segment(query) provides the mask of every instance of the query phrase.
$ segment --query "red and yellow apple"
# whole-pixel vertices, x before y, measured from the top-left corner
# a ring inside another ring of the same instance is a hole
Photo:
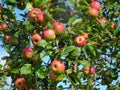
[[[94,74],[95,72],[95,68],[90,66],[84,66],[82,70],[84,74],[88,75],[89,74]]]
[[[55,32],[51,29],[47,28],[48,29],[44,29],[43,33],[43,37],[48,40],[51,40],[56,38]]]
[[[34,36],[33,34],[31,38],[33,45],[37,46],[38,45],[40,40],[42,39],[42,35],[37,33],[34,34]]]
[[[65,68],[65,65],[63,61],[59,60],[53,60],[50,66],[50,68],[52,71],[53,72],[56,74],[60,74],[64,72]]]
[[[22,53],[25,58],[32,58],[33,56],[33,49],[29,47],[27,47],[23,49]]]
[[[102,9],[101,4],[100,2],[96,1],[92,1],[90,5],[91,7],[96,9],[101,10]]]
[[[103,22],[104,24],[108,22],[106,19],[107,18],[101,18],[96,20],[98,21],[98,22],[102,24]]]
[[[26,90],[26,89],[22,87],[18,87],[20,88],[17,88],[17,90]]]
[[[17,78],[15,82],[16,89],[17,88],[21,88],[22,86],[22,88],[26,87],[27,81],[23,78]]]
[[[99,11],[97,9],[89,7],[89,11],[88,11],[90,15],[97,17],[99,15]]]
[[[76,37],[74,41],[77,46],[82,47],[80,46],[85,46],[87,42],[87,40],[83,37],[85,36],[80,35]]]
[[[60,34],[64,32],[65,27],[63,23],[55,21],[53,25],[54,26],[54,30],[56,34]]]
[[[89,34],[85,32],[81,35],[86,39],[89,37]]]
[[[3,41],[5,44],[9,44],[9,41],[11,37],[11,35],[4,35],[3,40]]]

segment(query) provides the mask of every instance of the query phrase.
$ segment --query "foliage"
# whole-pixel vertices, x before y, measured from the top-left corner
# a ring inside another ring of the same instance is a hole
[[[13,85],[12,83],[11,88],[15,89],[16,87],[14,85],[15,80],[20,77],[24,77],[28,83],[26,90],[30,87],[34,88],[35,90],[39,90],[41,87],[41,90],[63,90],[66,86],[58,85],[60,81],[66,84],[71,84],[66,88],[75,88],[75,90],[79,89],[84,90],[98,90],[97,86],[102,85],[106,85],[109,90],[120,88],[119,85],[119,81],[111,87],[112,82],[116,81],[118,79],[118,75],[120,70],[120,31],[120,0],[98,0],[102,5],[102,10],[99,11],[99,16],[95,17],[89,14],[88,10],[90,3],[94,0],[2,0],[2,5],[3,9],[0,13],[0,23],[1,25],[5,24],[7,27],[4,29],[0,29],[0,38],[3,43],[2,44],[9,56],[5,56],[1,59],[6,60],[6,64],[2,67],[0,65],[0,76],[1,74],[0,82],[8,76],[11,76]],[[40,40],[38,46],[32,44],[31,38],[34,33],[42,33],[45,28],[49,28],[54,29],[53,25],[54,21],[58,21],[64,23],[65,27],[64,32],[56,36],[55,40],[48,40],[44,39]],[[49,77],[50,69],[50,63],[55,59],[59,59],[64,62],[66,67],[64,72],[58,76],[59,80],[55,82],[51,81]],[[31,22],[28,18],[28,12],[34,7],[42,10],[45,15],[46,20],[44,23],[34,22],[36,21]],[[87,39],[87,43],[85,46],[79,47],[75,44],[74,40],[78,35],[82,35],[85,31],[90,35]],[[34,57],[29,59],[23,57],[22,49],[28,46],[32,48],[34,52]],[[85,66],[94,66],[96,70],[95,75],[85,75],[81,68]],[[9,35],[13,37],[12,40],[13,42],[12,45],[10,40],[9,43],[5,43],[4,38],[5,35]],[[107,23],[100,23],[98,20],[101,18],[106,18]],[[4,72],[4,66],[8,66],[10,70],[8,72]],[[17,11],[15,12],[15,8],[21,12],[25,12],[19,15],[15,14],[19,12]],[[22,19],[16,19],[21,15]],[[2,86],[7,84],[0,84],[0,87],[4,87]],[[111,26],[113,22],[115,24],[112,28]],[[18,39],[17,44],[15,41],[17,41],[14,39]],[[105,60],[106,57],[109,60]]]

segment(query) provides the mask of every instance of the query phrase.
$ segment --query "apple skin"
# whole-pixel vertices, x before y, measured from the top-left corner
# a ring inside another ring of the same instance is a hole
[[[89,74],[94,74],[95,72],[95,68],[93,67],[88,66],[84,66],[82,70],[84,74],[88,75]]]
[[[20,87],[16,90],[25,90],[25,88],[21,87]]]
[[[52,40],[56,38],[55,32],[51,29],[47,29],[49,28],[45,29],[44,29],[43,33],[43,37],[48,40]]]
[[[6,29],[8,27],[4,24],[1,24],[0,26],[0,30]]]
[[[10,35],[4,35],[3,40],[3,41],[5,44],[9,44],[9,41],[11,37]]]
[[[3,8],[0,4],[0,14],[3,10]]]
[[[9,72],[10,70],[9,66],[5,66],[4,68],[4,72]]]
[[[59,74],[63,73],[65,69],[65,65],[63,61],[59,60],[53,60],[50,66],[50,68],[55,74]]]
[[[43,12],[42,12],[40,8],[34,8],[30,11],[29,11],[28,15],[28,19],[33,22],[41,22],[41,23],[45,22],[45,16]]]
[[[75,42],[76,45],[80,47],[85,46],[87,42],[87,40],[82,36],[80,35],[76,37],[74,42]]]
[[[101,10],[102,8],[100,2],[96,1],[92,1],[90,5],[91,7],[97,9],[97,10]]]
[[[65,27],[63,23],[59,22],[57,22],[55,21],[53,25],[54,26],[54,30],[56,34],[60,34],[64,32]]]
[[[58,75],[57,75],[53,72],[51,71],[49,75],[50,80],[54,82],[58,81]]]
[[[27,47],[23,49],[22,53],[25,58],[32,58],[33,56],[33,49],[29,47]]]
[[[81,35],[86,39],[89,37],[89,34],[85,32]]]
[[[117,26],[116,25],[113,21],[110,26],[112,30],[113,29]]]
[[[97,9],[93,8],[90,7],[88,12],[89,12],[90,15],[97,17],[99,15],[99,11]]]
[[[34,90],[34,89],[30,87],[28,90]]]
[[[27,82],[26,81],[24,78],[17,78],[15,82],[15,83],[16,88],[21,88],[22,86],[22,88],[26,87]]]
[[[33,45],[37,46],[38,45],[40,40],[42,39],[42,35],[37,33],[35,34],[31,37],[31,38]]]

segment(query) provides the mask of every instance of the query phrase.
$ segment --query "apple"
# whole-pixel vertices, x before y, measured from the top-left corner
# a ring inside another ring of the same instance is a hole
[[[28,90],[34,90],[31,86]]]
[[[63,73],[65,69],[65,65],[63,61],[59,60],[53,60],[50,66],[51,69],[54,73],[59,74]]]
[[[100,2],[96,1],[92,1],[90,5],[91,7],[96,9],[101,10],[102,9],[101,6]]]
[[[0,26],[0,30],[6,29],[8,27],[4,24],[1,24]]]
[[[48,40],[51,40],[56,38],[55,32],[51,29],[45,28],[47,29],[44,29],[43,33],[43,37]]]
[[[11,37],[11,35],[4,35],[3,40],[3,41],[5,44],[9,44],[9,41]]]
[[[106,19],[107,18],[101,18],[96,20],[98,21],[98,22],[102,24],[103,22],[104,24],[108,22]]]
[[[89,37],[89,34],[85,32],[81,35],[86,39]]]
[[[59,22],[57,22],[55,21],[53,25],[54,26],[54,30],[56,34],[60,34],[64,32],[65,27],[63,23]]]
[[[3,10],[3,8],[0,4],[0,14]]]
[[[9,44],[12,45],[18,45],[19,43],[18,39],[14,37],[11,37],[9,41]]]
[[[25,90],[25,88],[21,87],[20,87],[16,90]]]
[[[22,53],[25,58],[32,58],[33,54],[33,49],[29,47],[27,47],[23,49]]]
[[[88,12],[89,12],[90,15],[97,17],[99,13],[97,9],[93,8],[90,7]]]
[[[34,34],[34,36],[33,34],[31,38],[33,45],[37,46],[38,45],[40,40],[42,39],[42,35],[37,33]]]
[[[82,47],[80,46],[85,46],[87,42],[88,41],[84,38],[85,37],[80,35],[76,37],[74,41],[77,46]]]
[[[113,21],[110,26],[113,30],[114,29],[116,25]]]
[[[34,8],[30,11],[29,11],[28,15],[28,19],[33,22],[35,21],[36,22],[45,22],[45,16],[43,12],[42,12],[40,8]]]
[[[88,66],[84,66],[82,70],[84,74],[88,75],[89,74],[94,74],[95,72],[95,68],[93,67]]]
[[[57,75],[53,72],[51,71],[49,75],[50,80],[54,82],[58,81],[58,75]]]
[[[18,78],[15,80],[15,84],[16,88],[21,88],[22,86],[22,88],[26,87],[27,82],[26,81],[24,78]]]
[[[107,61],[108,61],[108,57],[105,57],[104,60]]]
[[[9,72],[10,70],[9,66],[5,66],[4,68],[4,72]]]

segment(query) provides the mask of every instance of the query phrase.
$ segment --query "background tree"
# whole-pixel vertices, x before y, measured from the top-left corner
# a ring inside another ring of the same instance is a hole
[[[97,86],[102,85],[107,85],[108,90],[119,89],[119,84],[120,84],[118,79],[120,68],[119,70],[120,64],[120,4],[120,0],[98,0],[100,1],[94,0],[2,0],[0,8],[0,38],[3,42],[1,46],[6,49],[6,52],[10,55],[2,57],[2,59],[7,61],[4,66],[0,66],[0,73],[1,77],[0,80],[1,84],[0,87],[6,85],[5,79],[7,76],[11,76],[12,80],[11,88],[14,90],[17,88],[19,90],[59,90],[57,89],[64,90],[65,86],[58,86],[58,82],[62,82],[66,84],[70,83],[69,87],[66,87],[68,89],[94,90],[98,90]],[[28,10],[19,16],[22,16],[22,20],[18,20],[15,18],[19,17],[14,13],[16,8],[21,10]],[[114,81],[117,81],[115,85],[111,83]]]

